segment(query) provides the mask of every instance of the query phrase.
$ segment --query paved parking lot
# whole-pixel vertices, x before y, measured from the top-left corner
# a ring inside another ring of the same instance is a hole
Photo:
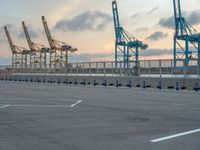
[[[200,93],[192,91],[158,90],[154,89],[126,88],[82,86],[68,85],[60,84],[11,82],[0,81],[0,150],[199,150],[200,146]]]

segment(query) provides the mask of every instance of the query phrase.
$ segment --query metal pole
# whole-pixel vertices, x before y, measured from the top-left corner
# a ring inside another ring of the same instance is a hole
[[[104,78],[106,75],[106,64],[107,63],[103,62],[104,72]]]
[[[98,72],[98,62],[96,62],[96,75]]]
[[[149,67],[151,67],[150,63],[150,59],[148,62],[149,74],[149,78],[151,75],[151,68]]]
[[[138,61],[138,75],[140,78],[141,74],[141,70],[140,61]]]
[[[83,77],[85,74],[85,66],[83,61],[82,65],[83,69]]]
[[[112,72],[112,77],[114,74],[114,69],[113,62],[111,62]]]
[[[91,77],[91,62],[89,62],[89,73]]]
[[[171,60],[171,76],[173,79],[173,60]]]
[[[76,71],[78,77],[78,63],[76,63]]]
[[[159,61],[159,67],[160,79],[162,76],[162,63],[160,59]]]

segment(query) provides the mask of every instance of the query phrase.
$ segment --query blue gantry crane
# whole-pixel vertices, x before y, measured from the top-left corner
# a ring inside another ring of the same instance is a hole
[[[193,28],[191,24],[187,22],[185,18],[182,16],[180,0],[173,0],[174,11],[175,25],[174,44],[174,67],[177,67],[177,63],[181,61],[185,62],[184,63],[184,69],[188,69],[191,67],[190,63],[191,59],[193,61],[197,61],[196,65],[200,66],[200,34]],[[184,46],[182,43],[180,42],[184,42]]]
[[[144,49],[145,49],[149,46],[146,44],[145,44],[137,39],[131,34],[124,30],[122,26],[120,25],[118,9],[116,0],[114,0],[112,3],[113,17],[114,21],[115,33],[116,38],[115,45],[115,64],[116,68],[119,67],[123,67],[118,65],[120,61],[121,62],[122,62],[124,68],[130,68],[130,61],[134,61],[136,67],[138,66],[139,56],[139,50]]]

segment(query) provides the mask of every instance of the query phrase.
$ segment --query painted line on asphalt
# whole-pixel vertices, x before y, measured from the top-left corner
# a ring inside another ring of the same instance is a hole
[[[155,143],[168,140],[176,138],[187,135],[193,134],[199,132],[200,132],[200,129],[195,129],[197,130],[193,130],[181,133],[172,135],[171,136],[167,136],[162,138],[151,140],[149,141]]]
[[[81,100],[80,100],[75,103],[69,106],[71,107],[71,108],[76,106],[77,105],[83,101]]]
[[[18,104],[16,105],[9,105],[9,107],[35,107],[48,108],[69,108],[69,106],[65,105],[31,105],[33,104],[25,105],[26,104],[22,105]]]
[[[4,106],[0,106],[0,109],[8,107],[10,107],[10,105],[2,105]]]

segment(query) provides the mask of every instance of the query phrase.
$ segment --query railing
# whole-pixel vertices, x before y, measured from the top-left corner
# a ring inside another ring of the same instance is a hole
[[[196,61],[190,62],[190,66],[186,69],[184,69],[184,64],[185,63],[181,62],[178,63],[176,68],[173,67],[173,60],[143,60],[139,62],[137,67],[135,66],[135,62],[130,62],[129,66],[131,67],[127,68],[123,68],[123,62],[119,62],[116,67],[114,62],[87,62],[71,63],[66,66],[55,66],[53,67],[49,65],[44,66],[34,65],[31,69],[29,65],[26,65],[26,67],[22,67],[22,65],[17,65],[17,67],[13,68],[12,65],[5,65],[0,66],[0,73],[1,75],[24,74],[33,74],[56,75],[56,74],[63,75],[86,76],[116,76],[125,77],[130,76],[153,77],[179,77],[196,78],[200,78],[200,66],[196,65]]]

